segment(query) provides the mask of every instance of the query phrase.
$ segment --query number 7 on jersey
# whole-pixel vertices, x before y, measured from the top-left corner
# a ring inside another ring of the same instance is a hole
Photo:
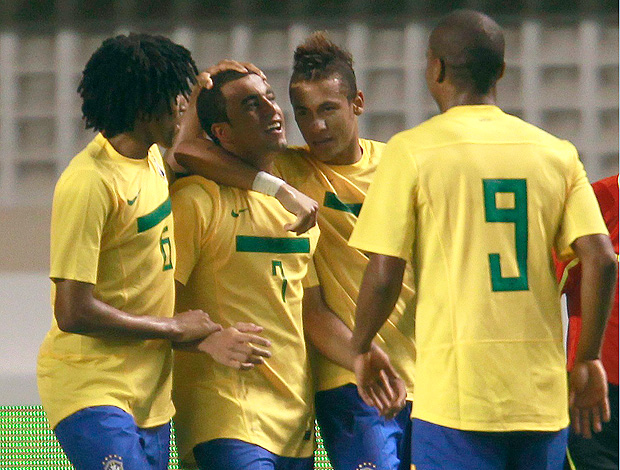
[[[528,222],[527,199],[527,187],[525,179],[483,179],[485,217],[487,222],[494,222],[513,223],[515,231],[515,244],[516,258],[519,274],[515,277],[503,277],[501,273],[501,262],[499,253],[489,253],[489,260],[492,290],[496,292],[500,291],[524,291],[529,290],[527,269],[528,247]],[[496,196],[500,192],[514,195],[514,208],[498,208]]]

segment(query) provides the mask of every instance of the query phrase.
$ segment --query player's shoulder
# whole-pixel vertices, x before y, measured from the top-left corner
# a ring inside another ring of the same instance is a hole
[[[577,155],[577,151],[574,145],[569,141],[561,138],[543,129],[516,116],[507,113],[503,113],[507,122],[506,127],[513,129],[524,140],[528,140],[534,143],[556,149],[563,152],[568,151]]]
[[[195,175],[190,175],[179,178],[175,181],[170,188],[170,194],[172,198],[188,197],[196,199],[206,197],[219,198],[221,187],[216,183],[201,176]]]
[[[387,143],[370,139],[360,138],[359,141],[361,147],[364,153],[367,153],[371,158],[376,157],[380,157],[384,150]]]
[[[62,173],[56,184],[56,190],[62,189],[71,190],[77,190],[81,188],[91,187],[95,185],[102,186],[112,186],[112,173],[105,160],[104,151],[96,137],[87,146],[71,159],[69,163]]]
[[[275,173],[293,185],[300,180],[302,180],[308,175],[312,168],[312,162],[309,149],[305,146],[290,146],[278,153],[274,162]]]

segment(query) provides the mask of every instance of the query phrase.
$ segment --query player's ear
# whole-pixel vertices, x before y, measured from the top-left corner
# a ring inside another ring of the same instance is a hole
[[[362,92],[361,91],[357,91],[356,95],[352,101],[353,108],[354,114],[358,116],[362,114],[364,111],[364,96]]]
[[[222,142],[226,142],[230,140],[230,125],[224,121],[220,123],[214,123],[211,127],[211,131],[213,135],[218,141]]]
[[[497,79],[500,80],[498,79],[502,78],[505,72],[506,64],[507,63],[503,62],[502,65],[500,72]]]
[[[437,81],[438,83],[442,83],[445,79],[446,70],[446,66],[444,60],[442,59],[436,59],[439,63],[439,68],[438,72]]]

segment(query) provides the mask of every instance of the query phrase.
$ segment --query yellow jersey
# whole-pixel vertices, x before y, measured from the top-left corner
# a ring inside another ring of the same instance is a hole
[[[478,431],[556,431],[568,425],[567,383],[558,287],[554,274],[552,248],[565,257],[571,254],[571,243],[578,237],[607,231],[575,147],[493,106],[457,106],[410,130],[398,134],[389,140],[350,243],[361,250],[407,259],[413,265],[416,290],[416,383],[413,402],[413,417],[451,428]]]
[[[263,364],[249,371],[238,371],[215,362],[210,356],[186,352],[176,352],[173,396],[177,409],[175,421],[179,451],[182,459],[192,461],[191,451],[196,444],[220,438],[238,439],[264,448],[278,455],[288,457],[307,457],[313,454],[313,390],[304,337],[302,317],[303,286],[319,235],[318,227],[301,236],[283,230],[283,225],[295,220],[275,199],[255,192],[218,185],[196,175],[179,179],[171,189],[177,239],[178,264],[175,277],[184,286],[177,298],[177,310],[199,308],[210,314],[211,318],[225,327],[241,322],[252,322],[265,328],[262,335],[271,341],[272,357]]]
[[[352,165],[331,165],[323,163],[312,157],[307,148],[290,148],[276,159],[276,172],[293,186],[321,204],[318,215],[318,223],[321,233],[314,259],[317,273],[327,306],[352,330],[354,326],[356,304],[362,279],[368,260],[364,253],[348,245],[348,240],[353,229],[383,151],[386,144],[361,138],[359,142],[362,152],[362,158]],[[411,269],[407,268],[400,297],[391,316],[380,331],[375,341],[391,357],[394,366],[406,383],[409,400],[413,391],[415,359],[415,348],[413,340],[413,285]],[[318,353],[313,359],[318,391],[325,390],[356,382],[355,374],[339,366]]]
[[[51,278],[73,280],[94,284],[94,297],[115,308],[136,315],[172,317],[174,305],[174,271],[175,257],[171,208],[167,182],[158,148],[154,144],[145,159],[132,159],[120,155],[102,135],[98,134],[90,144],[71,161],[56,185],[53,203],[51,229]],[[151,427],[167,423],[174,413],[171,397],[172,356],[170,342],[165,340],[144,340],[97,337],[68,333],[60,331],[54,316],[51,327],[40,349],[37,372],[39,390],[42,402],[52,428],[64,418],[85,407],[104,405],[116,406],[131,414],[139,427]],[[52,306],[56,291],[52,284]]]

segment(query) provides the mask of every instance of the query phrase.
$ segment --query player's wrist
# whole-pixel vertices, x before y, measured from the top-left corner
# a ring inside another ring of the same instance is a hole
[[[263,171],[259,171],[256,176],[253,182],[252,186],[252,190],[274,197],[276,196],[276,194],[285,183],[283,180],[268,173]]]
[[[352,352],[354,356],[363,355],[369,353],[372,347],[372,341],[365,341],[358,339],[354,336],[351,340],[351,346]]]

